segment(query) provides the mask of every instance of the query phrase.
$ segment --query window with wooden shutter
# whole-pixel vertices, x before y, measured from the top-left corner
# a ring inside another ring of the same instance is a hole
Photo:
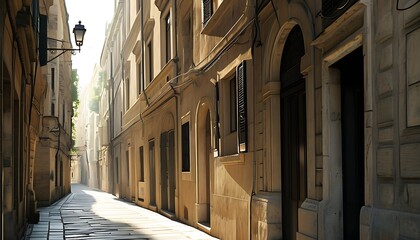
[[[187,123],[182,124],[181,130],[182,150],[182,172],[190,172],[190,127],[189,122],[185,122]]]
[[[220,122],[219,113],[219,85],[217,81],[215,84],[215,116],[215,125],[214,123],[215,129],[215,148],[219,154],[219,145],[220,135],[219,120]]]
[[[210,18],[213,14],[213,1],[211,0],[203,0],[203,24],[206,24]]]
[[[238,146],[239,152],[247,152],[247,110],[246,93],[247,95],[246,88],[246,66],[244,61],[237,67],[236,73],[237,81],[237,120],[238,124],[237,126],[238,142]]]
[[[230,84],[229,91],[229,95],[230,99],[229,103],[230,121],[230,132],[236,132],[238,123],[237,120],[237,115],[238,117],[237,110],[237,78],[235,75],[230,81],[229,86]]]

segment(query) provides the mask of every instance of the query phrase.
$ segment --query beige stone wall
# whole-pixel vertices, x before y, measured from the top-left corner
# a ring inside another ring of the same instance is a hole
[[[34,188],[40,192],[36,194],[36,199],[40,201],[40,205],[48,205],[64,196],[70,192],[71,177],[70,172],[70,159],[69,155],[71,138],[71,116],[72,108],[71,91],[69,91],[71,84],[71,54],[67,53],[53,60],[57,53],[47,53],[49,62],[42,69],[42,75],[47,83],[42,90],[45,97],[45,101],[42,107],[44,113],[42,121],[40,125],[42,128],[40,132],[41,141],[40,148],[35,155]],[[69,27],[67,21],[67,11],[63,2],[55,0],[50,9],[48,27],[49,28],[48,37],[66,41],[63,46],[69,48],[70,43]],[[48,47],[57,47],[57,42],[49,39]]]
[[[25,6],[26,1],[2,1],[0,15],[0,26],[2,30],[0,34],[0,41],[2,46],[0,52],[0,62],[2,66],[0,72],[2,97],[1,118],[2,122],[1,137],[2,150],[1,154],[2,163],[0,168],[1,174],[1,199],[2,207],[0,223],[0,239],[17,239],[24,235],[26,223],[37,219],[35,212],[35,194],[33,189],[34,177],[34,161],[38,138],[40,133],[40,122],[42,117],[44,100],[43,91],[46,83],[39,68],[34,68],[34,63],[38,62],[36,36],[31,24],[18,25],[18,12],[27,7],[31,11],[35,12],[39,10],[42,14],[46,14],[45,9],[50,8],[50,2],[39,3],[39,9],[33,10],[31,5]],[[29,81],[37,84],[26,85]],[[31,90],[33,94],[31,100]]]
[[[360,210],[360,239],[405,238],[418,238],[418,191],[419,165],[417,161],[419,113],[419,80],[417,43],[420,39],[419,28],[419,5],[404,11],[396,11],[394,1],[357,1],[329,26],[324,29],[321,1],[315,2],[272,1],[258,9],[258,29],[254,23],[254,1],[230,1],[214,1],[212,17],[203,25],[202,3],[198,1],[183,1],[179,3],[160,1],[145,2],[141,12],[133,11],[134,1],[119,3],[101,60],[109,75],[113,103],[110,114],[112,152],[110,157],[108,181],[113,182],[113,193],[168,216],[173,217],[224,239],[277,239],[282,237],[283,222],[281,160],[281,88],[280,69],[285,42],[294,25],[302,29],[305,51],[300,63],[300,71],[305,82],[306,98],[306,157],[307,197],[297,208],[297,239],[343,239],[343,203],[341,111],[341,78],[334,65],[358,48],[363,51],[364,87],[364,205]],[[248,134],[247,153],[238,153],[236,135],[229,131],[228,82],[234,75],[237,67],[244,60],[247,66]],[[161,152],[161,134],[174,130],[174,158],[175,188],[168,191],[174,194],[175,208],[168,211],[165,201],[164,167]],[[182,171],[182,141],[181,126],[187,121],[190,125],[190,172]],[[171,60],[166,62],[165,16],[171,15]],[[219,112],[217,117],[215,102],[215,83],[220,87]],[[151,199],[151,179],[156,182],[155,203]],[[122,62],[116,58],[111,71],[110,57],[120,53],[123,57]],[[219,116],[221,139],[216,139],[216,120]],[[149,62],[147,47],[151,41],[153,57]],[[140,167],[140,147],[143,147],[144,169]],[[153,157],[148,149],[152,140],[154,144]],[[155,170],[151,172],[150,159],[153,159]],[[144,181],[140,181],[140,175],[144,170]],[[117,26],[125,30],[117,34]],[[151,64],[153,72],[149,81]]]
[[[373,138],[376,143],[376,147],[373,151],[373,172],[372,176],[373,200],[374,206],[367,209],[366,215],[371,222],[366,221],[366,226],[370,226],[370,233],[366,229],[365,237],[378,238],[420,238],[418,227],[420,223],[418,199],[419,173],[419,163],[415,160],[418,154],[419,130],[419,115],[418,68],[414,67],[419,58],[419,52],[414,42],[418,42],[420,34],[419,27],[420,6],[418,4],[408,10],[398,11],[392,1],[379,2],[373,1],[374,5],[372,9],[373,17],[372,38],[374,63],[372,81],[373,91],[375,99],[373,117]],[[404,3],[400,2],[402,8]]]

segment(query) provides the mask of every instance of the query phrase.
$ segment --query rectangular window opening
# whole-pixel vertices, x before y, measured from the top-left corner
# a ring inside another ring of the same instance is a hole
[[[51,88],[54,93],[55,90],[55,68],[51,68]]]
[[[51,103],[51,115],[54,116],[55,116],[55,104],[53,103]]]
[[[171,58],[171,23],[170,14],[169,12],[165,18],[165,34],[166,52],[166,64]]]
[[[151,83],[153,79],[153,54],[152,41],[151,41],[147,44],[148,64],[148,83]]]
[[[128,77],[126,80],[126,110],[129,110],[130,106],[130,80]]]
[[[142,145],[139,149],[140,161],[140,179],[138,179],[142,182],[144,182],[144,149]]]
[[[203,0],[203,25],[205,25],[211,17],[213,14],[213,1],[211,0]]]
[[[190,172],[190,138],[189,133],[190,135],[189,128],[189,122],[185,122],[187,123],[182,124],[182,167],[182,171],[185,172]]]

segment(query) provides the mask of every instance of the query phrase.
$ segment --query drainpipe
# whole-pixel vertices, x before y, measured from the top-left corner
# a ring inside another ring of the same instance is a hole
[[[181,135],[181,131],[180,110],[180,96],[171,85],[173,92],[174,90],[174,95],[176,103],[175,116],[175,133],[177,133],[176,149],[178,150],[178,154],[175,154],[179,157],[175,159],[181,159],[182,155]],[[173,56],[174,64],[174,77],[178,76],[178,64],[179,60],[178,56],[177,33],[177,12],[176,1],[174,0],[172,2],[173,6],[173,10],[174,34],[172,34],[174,47],[172,48],[174,51],[174,58]],[[180,175],[178,175],[178,179],[179,180],[175,182],[175,197],[176,199],[179,195],[179,183]],[[181,171],[176,171],[177,169],[177,164],[175,164],[175,173],[179,173]],[[178,206],[178,214],[180,211],[180,206]],[[179,82],[179,78],[176,78],[177,83]],[[178,200],[178,205],[180,202],[178,198]],[[178,186],[177,187],[177,183],[178,181]],[[175,179],[177,179],[176,176]]]
[[[108,174],[112,176],[111,183],[111,190],[112,194],[115,194],[114,177],[113,171],[114,167],[114,148],[113,150],[114,144],[113,145],[114,139],[114,105],[113,107],[114,101],[114,86],[113,65],[113,55],[111,50],[109,47],[110,57],[110,86],[109,90],[110,92],[108,97],[110,101],[109,107],[110,115],[110,127],[109,125],[110,133],[109,138],[110,154],[112,166],[112,168],[109,168],[108,173],[112,171],[112,174]]]
[[[141,72],[140,76],[141,78],[142,90],[143,94],[147,94],[146,93],[145,91],[144,80],[144,56],[145,52],[144,47],[145,40],[144,39],[144,5],[142,0],[141,3],[141,7],[140,11],[141,17],[141,54],[142,52],[141,61]],[[148,102],[147,96],[145,95],[145,100],[146,98],[147,105],[149,105]],[[141,108],[140,110],[140,117],[141,115]]]
[[[3,79],[3,54],[4,40],[5,22],[6,14],[7,14],[6,10],[5,1],[0,1],[0,24],[1,28],[0,35],[0,78]],[[3,169],[3,161],[0,161],[0,186],[1,184],[0,191],[0,201],[3,203]],[[3,210],[1,210],[0,223],[0,239],[3,239]],[[4,131],[0,131],[0,159],[3,159],[2,146],[2,138],[3,140],[2,133]],[[1,81],[0,86],[0,95],[3,96],[3,81]],[[2,124],[3,120],[3,111],[1,111],[0,116],[0,121]],[[0,106],[3,106],[3,97],[0,97]]]
[[[252,219],[253,221],[252,212],[253,208],[252,210],[253,197],[256,195],[255,190],[257,170],[256,169],[257,166],[256,161],[256,152],[254,148],[253,159],[253,166],[252,164],[253,171],[252,186],[252,190],[250,198],[250,210],[249,208],[250,213],[249,232],[250,236],[249,239],[252,239]],[[258,24],[259,24],[258,19],[258,13],[259,7],[257,3],[257,0],[253,0],[254,8],[255,8],[254,12],[255,16],[254,17],[254,32],[253,41],[251,46],[252,58],[253,63],[254,61],[254,49],[255,47],[259,47],[261,43],[258,41],[257,43],[259,33]],[[255,77],[255,68],[253,71]],[[253,122],[255,123],[255,118]],[[255,92],[255,88],[253,88],[254,90]]]

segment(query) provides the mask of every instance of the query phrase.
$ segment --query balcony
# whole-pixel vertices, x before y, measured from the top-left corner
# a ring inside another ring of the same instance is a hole
[[[213,36],[217,36],[221,37],[226,35],[234,26],[236,23],[245,12],[247,8],[248,1],[238,0],[223,0],[217,9],[215,9],[211,17],[205,22],[203,27],[202,34]]]
[[[172,89],[168,82],[169,81],[174,78],[174,74],[176,65],[172,58],[162,69],[159,73],[153,80],[146,88],[144,92],[140,96],[140,100],[146,100],[147,96],[148,109],[153,109],[153,106],[157,105],[156,103],[166,98],[163,97],[169,92],[173,90]]]

